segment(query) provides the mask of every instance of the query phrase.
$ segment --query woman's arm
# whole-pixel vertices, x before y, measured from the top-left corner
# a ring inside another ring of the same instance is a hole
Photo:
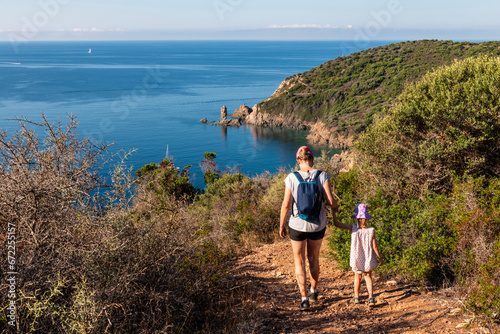
[[[352,225],[350,224],[339,223],[336,216],[336,212],[338,212],[338,205],[337,201],[333,198],[330,187],[329,180],[327,180],[323,186],[325,195],[326,195],[327,204],[330,206],[332,213],[334,224],[337,227],[342,229],[351,231],[352,229]]]
[[[279,233],[281,238],[285,238],[286,234],[285,221],[287,217],[288,213],[290,209],[292,197],[292,191],[289,187],[285,187],[284,199],[283,200],[281,208],[280,219],[280,228]]]
[[[337,201],[333,198],[330,186],[329,180],[328,180],[324,183],[323,187],[324,195],[325,193],[327,203],[330,207],[332,211],[332,213],[338,212],[338,206]]]
[[[352,231],[352,224],[349,224],[339,223],[337,219],[336,214],[337,213],[333,212],[333,217],[334,225],[339,228],[346,230]]]
[[[380,265],[383,265],[383,260],[379,252],[375,236],[375,231],[374,234],[372,241],[372,246],[375,253],[379,261]]]

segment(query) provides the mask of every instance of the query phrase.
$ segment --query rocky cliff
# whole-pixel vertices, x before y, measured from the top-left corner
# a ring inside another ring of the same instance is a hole
[[[342,133],[337,131],[337,127],[329,127],[325,124],[320,121],[312,125],[310,129],[310,132],[307,138],[312,144],[321,145],[339,149],[347,149],[351,146],[353,141],[353,137]]]
[[[338,132],[336,127],[329,127],[321,121],[317,122],[312,122],[304,121],[293,115],[286,115],[282,114],[276,115],[259,111],[261,110],[258,103],[250,110],[252,110],[243,120],[244,123],[255,125],[257,126],[280,127],[288,128],[298,130],[309,130],[310,132],[307,138],[310,143],[323,146],[340,149],[348,149],[352,144],[353,139],[352,136],[344,135]],[[286,84],[283,84],[279,87],[286,87]]]
[[[266,113],[261,112],[258,104],[252,108],[252,112],[244,118],[244,123],[260,126],[277,127],[281,127],[299,130],[306,130],[310,129],[313,123],[309,122],[304,122],[294,115],[288,116],[281,114],[277,115]]]

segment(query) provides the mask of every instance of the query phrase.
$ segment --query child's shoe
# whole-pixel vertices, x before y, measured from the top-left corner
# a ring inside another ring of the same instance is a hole
[[[374,298],[369,298],[368,304],[370,307],[375,306],[375,302]]]
[[[358,297],[354,297],[351,299],[351,303],[352,302],[355,304],[359,304],[359,298]]]

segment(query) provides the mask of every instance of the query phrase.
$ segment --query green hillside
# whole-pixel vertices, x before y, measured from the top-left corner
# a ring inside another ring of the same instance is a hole
[[[306,121],[315,121],[320,120],[332,127],[338,127],[337,131],[352,135],[363,131],[372,121],[374,115],[382,113],[403,90],[406,85],[416,81],[426,73],[443,65],[450,65],[454,59],[461,59],[482,54],[500,55],[500,42],[488,42],[480,43],[425,40],[419,41],[403,42],[370,49],[332,60],[304,73],[295,75],[286,79],[289,83],[280,88],[271,98],[260,103],[261,111],[273,114],[295,115]]]

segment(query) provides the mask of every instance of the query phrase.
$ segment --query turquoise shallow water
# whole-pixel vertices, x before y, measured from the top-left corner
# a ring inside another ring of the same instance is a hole
[[[206,151],[218,153],[217,160],[221,168],[239,166],[244,174],[254,175],[267,170],[273,172],[282,167],[294,166],[294,154],[298,146],[305,144],[306,132],[245,126],[238,128],[223,128],[199,123],[200,118],[219,119],[221,106],[226,104],[229,114],[244,103],[250,107],[270,96],[286,77],[306,71],[334,58],[359,50],[354,43],[337,42],[158,41],[141,42],[33,42],[20,45],[17,51],[8,43],[0,43],[0,126],[10,131],[18,126],[7,118],[22,117],[39,120],[43,111],[50,120],[64,119],[67,112],[78,116],[80,135],[116,143],[111,151],[137,149],[127,162],[136,169],[147,163],[160,161],[166,156],[167,147],[177,166],[193,165],[192,174],[196,186],[203,187],[203,178],[198,164]],[[371,47],[390,43],[377,41]],[[317,153],[322,148],[312,147]]]

